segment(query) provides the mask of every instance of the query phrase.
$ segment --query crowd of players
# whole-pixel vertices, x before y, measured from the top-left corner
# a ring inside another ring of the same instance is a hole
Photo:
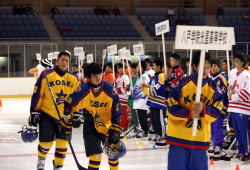
[[[233,159],[246,163],[250,160],[249,149],[249,145],[250,137],[249,133],[250,127],[249,123],[250,107],[250,81],[249,56],[242,53],[235,54],[233,60],[233,68],[229,72],[226,59],[221,63],[206,53],[204,68],[202,79],[201,102],[195,102],[196,90],[199,72],[200,56],[200,52],[193,53],[193,56],[190,71],[189,68],[189,59],[186,60],[187,71],[185,73],[180,66],[180,55],[176,53],[170,55],[169,65],[165,69],[162,61],[158,58],[152,61],[149,59],[136,63],[132,63],[121,60],[121,63],[116,64],[113,71],[112,63],[107,63],[102,71],[97,63],[83,66],[84,72],[87,75],[85,79],[77,69],[78,65],[73,65],[73,73],[82,84],[79,89],[75,83],[74,88],[69,84],[61,83],[52,80],[58,75],[68,74],[66,66],[62,61],[63,72],[59,67],[60,59],[66,58],[70,59],[70,55],[66,53],[58,58],[56,67],[39,77],[32,99],[31,116],[29,121],[31,125],[37,125],[38,122],[36,117],[42,115],[35,110],[43,109],[41,99],[42,88],[45,84],[44,79],[48,75],[56,75],[51,77],[50,84],[54,90],[61,89],[52,86],[61,85],[68,86],[71,90],[67,91],[70,96],[65,104],[64,109],[70,109],[79,106],[85,108],[84,115],[93,115],[95,124],[94,129],[110,138],[111,143],[117,143],[117,133],[119,137],[121,129],[125,134],[132,129],[134,130],[127,137],[145,139],[155,144],[160,146],[169,144],[168,169],[208,169],[207,149],[211,159],[220,160],[224,156],[234,150]],[[93,147],[90,142],[86,148],[86,155],[90,157],[89,168],[99,167],[101,159],[101,155],[102,149]],[[40,141],[38,152],[41,160],[44,160],[48,151],[52,144],[45,141]],[[112,120],[111,128],[98,130],[103,124],[102,120],[109,111],[111,115],[106,115]],[[58,156],[59,161],[55,158],[55,165],[59,164],[61,168],[66,152],[66,147],[62,153],[58,147]],[[197,136],[192,136],[193,119],[198,119]],[[109,159],[111,169],[117,169],[119,163],[117,159]],[[95,138],[96,133],[90,137],[84,132],[84,140],[86,144]],[[61,97],[66,94],[61,91],[55,94],[59,97],[57,103],[61,104]],[[121,107],[121,113],[119,118],[115,116],[115,122],[112,116],[120,114],[118,103]],[[98,109],[104,109],[105,113],[98,113]],[[79,113],[73,115],[73,121],[75,117],[79,118]],[[110,101],[112,106],[111,111],[108,107]],[[92,108],[97,111],[96,113],[91,113]],[[117,101],[116,95],[119,95],[119,104]],[[94,91],[101,91],[95,96]],[[52,117],[59,118],[52,113]],[[64,145],[60,140],[59,145]],[[72,95],[72,90],[76,91]],[[104,94],[104,98],[99,96]],[[44,139],[48,139],[45,134]],[[91,140],[86,140],[88,136]],[[114,87],[114,91],[110,90]],[[90,103],[85,101],[90,100]]]
[[[115,85],[119,96],[122,107],[122,115],[120,121],[120,125],[125,132],[130,127],[134,127],[134,130],[129,137],[140,138],[146,138],[157,145],[164,145],[164,143],[171,143],[166,141],[167,136],[166,129],[168,122],[168,116],[167,112],[169,105],[168,100],[170,96],[171,89],[178,88],[179,82],[185,77],[189,76],[189,59],[186,60],[186,74],[180,66],[180,55],[176,54],[171,54],[170,59],[170,64],[167,69],[167,75],[165,75],[162,61],[158,59],[154,60],[146,59],[141,62],[141,73],[140,75],[139,63],[133,63],[128,66],[125,64],[125,70],[122,63],[116,64],[114,77],[111,63],[106,64],[103,76],[103,80],[107,81]],[[249,78],[250,74],[249,63],[250,57],[242,53],[240,53],[234,56],[233,68],[229,73],[227,69],[227,61],[225,60],[221,63],[220,61],[213,59],[209,61],[211,65],[208,76],[216,84],[216,88],[221,92],[223,104],[224,106],[221,111],[221,116],[211,124],[211,146],[208,152],[211,159],[217,160],[224,156],[226,151],[230,146],[230,154],[234,151],[236,159],[245,162],[249,160],[249,146],[250,137],[249,132],[250,128],[249,121],[250,85]],[[187,98],[186,100],[191,100]]]

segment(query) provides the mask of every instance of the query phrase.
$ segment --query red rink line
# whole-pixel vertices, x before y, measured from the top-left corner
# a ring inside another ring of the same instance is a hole
[[[17,154],[13,155],[0,155],[0,158],[15,157],[26,157],[33,156],[37,156],[37,154]],[[152,148],[136,148],[138,149],[134,148],[136,149],[127,149],[127,151],[143,151],[152,150]],[[163,147],[159,148],[156,148],[156,150],[165,150],[169,148],[170,147]],[[83,154],[86,152],[82,152],[78,151],[80,152],[74,152],[77,154]],[[49,153],[46,155],[54,155],[54,153]],[[68,153],[66,154],[73,154],[70,152]]]

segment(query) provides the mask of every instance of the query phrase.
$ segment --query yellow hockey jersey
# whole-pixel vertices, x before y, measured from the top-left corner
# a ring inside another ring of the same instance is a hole
[[[65,116],[64,115],[64,102],[68,97],[71,93],[72,94],[79,85],[79,83],[77,79],[74,75],[69,72],[67,72],[62,76],[56,73],[57,72],[53,69],[50,69],[43,71],[36,83],[35,86],[31,101],[31,105],[30,110],[31,112],[36,111],[41,111],[53,118],[55,121],[59,121],[59,117],[52,99],[52,97],[49,91],[48,84],[46,80],[46,76],[48,80],[58,107],[61,117]]]
[[[203,80],[202,85],[201,102],[205,104],[202,114],[198,120],[197,136],[193,137],[192,134],[192,129],[193,121],[191,118],[191,113],[192,107],[195,101],[196,89],[197,79],[198,75],[195,71],[191,75],[182,79],[177,87],[171,90],[170,95],[168,99],[168,105],[167,110],[168,118],[167,143],[174,145],[190,148],[203,149],[209,149],[210,135],[211,123],[221,116],[222,109],[224,105],[221,100],[222,94],[221,90],[217,90],[216,85],[210,78]]]
[[[94,120],[94,124],[97,131],[102,134],[107,135],[108,129],[111,124],[115,122],[119,122],[119,118],[121,114],[121,112],[118,94],[115,92],[114,88],[110,83],[103,81],[100,88],[98,92],[94,92],[93,88],[90,83],[85,83],[78,87],[75,92],[71,95],[70,96],[65,104],[65,114],[69,114],[73,112],[78,112],[82,110],[86,110],[82,113],[86,114],[91,114],[90,118],[88,115],[84,115],[85,118],[89,119],[84,121],[90,121]]]

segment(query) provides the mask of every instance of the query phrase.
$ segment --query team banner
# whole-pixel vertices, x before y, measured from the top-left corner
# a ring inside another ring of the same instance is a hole
[[[231,50],[233,44],[234,45],[235,44],[235,40],[234,29],[231,27],[221,27],[201,26],[184,26],[178,25],[177,28],[175,42],[175,49],[189,49],[202,50],[200,49],[209,50]]]
[[[48,58],[49,60],[53,60],[54,56],[54,53],[52,52],[50,53],[48,53]]]
[[[169,24],[169,20],[164,21],[157,24],[155,24],[155,30],[156,36],[169,32],[170,32]]]
[[[82,55],[83,51],[83,47],[75,47],[74,50],[74,55],[77,56],[78,56]]]
[[[134,45],[133,46],[133,51],[135,56],[140,56],[145,54],[143,44],[136,44]]]
[[[38,61],[42,60],[41,54],[40,53],[36,53],[36,58]]]
[[[88,63],[92,63],[94,61],[93,58],[93,54],[88,54],[87,56],[86,54],[87,62]]]
[[[105,59],[107,54],[107,50],[105,49],[104,48],[102,55],[102,59]]]
[[[107,48],[107,52],[109,56],[112,55],[118,54],[117,53],[117,45],[116,44],[114,45],[108,46]]]
[[[53,59],[57,60],[55,59],[57,59],[60,52],[57,51],[53,53]]]

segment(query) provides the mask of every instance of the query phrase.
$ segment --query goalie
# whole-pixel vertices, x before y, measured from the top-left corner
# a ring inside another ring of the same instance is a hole
[[[85,73],[86,77],[90,79],[91,82],[85,83],[78,87],[74,93],[70,96],[65,104],[65,115],[69,115],[71,113],[79,112],[79,110],[83,110],[84,123],[83,126],[83,135],[86,155],[89,159],[88,169],[99,169],[102,157],[102,145],[105,152],[109,158],[108,161],[111,170],[118,170],[119,158],[125,155],[126,149],[124,143],[119,140],[122,130],[119,125],[119,120],[121,113],[120,107],[119,98],[112,85],[106,81],[102,81],[102,70],[100,66],[96,63],[92,63],[86,68]],[[81,115],[75,113],[73,117],[79,116]],[[79,125],[80,127],[80,121],[78,121]]]

